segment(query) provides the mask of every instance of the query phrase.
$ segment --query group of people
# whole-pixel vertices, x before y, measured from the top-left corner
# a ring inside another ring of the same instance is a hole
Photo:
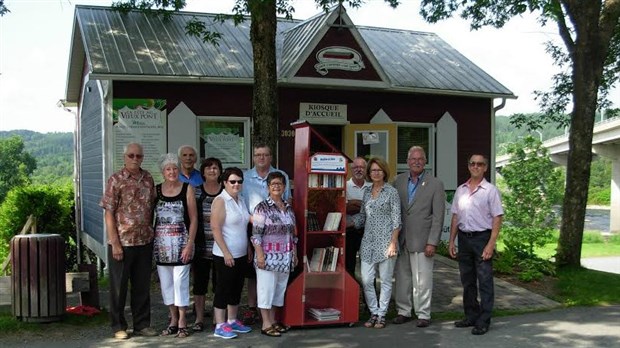
[[[108,265],[110,276],[110,319],[115,338],[128,339],[128,325],[124,315],[126,296],[130,290],[134,335],[187,337],[191,332],[205,330],[204,307],[210,279],[214,295],[214,336],[227,339],[249,332],[259,309],[262,320],[261,334],[277,338],[290,329],[277,321],[275,307],[282,307],[289,274],[297,264],[297,232],[288,176],[271,165],[271,149],[262,143],[253,147],[253,168],[245,172],[235,167],[223,168],[220,160],[212,157],[203,160],[198,171],[194,167],[197,160],[196,149],[183,145],[176,154],[165,154],[159,162],[163,181],[156,185],[150,173],[140,167],[145,156],[141,144],[131,143],[124,148],[124,167],[109,178],[100,205],[104,208],[108,245]],[[355,276],[356,258],[359,250],[361,285],[370,317],[363,325],[369,328],[384,328],[394,280],[394,296],[398,314],[393,320],[393,324],[404,324],[416,316],[416,326],[422,328],[430,326],[434,258],[443,227],[446,200],[443,183],[425,170],[427,159],[423,147],[414,146],[409,149],[407,160],[409,171],[399,174],[390,185],[389,165],[382,158],[355,158],[352,163],[352,177],[347,183],[347,222],[345,268]],[[462,285],[465,319],[455,322],[456,327],[473,327],[472,334],[485,334],[489,328],[494,297],[492,259],[503,216],[499,191],[484,178],[489,160],[481,154],[473,154],[468,161],[470,179],[457,188],[453,201],[449,243],[449,255],[458,259]],[[156,264],[164,303],[170,310],[170,320],[162,333],[152,329],[150,315],[150,277],[153,258]],[[238,317],[238,309],[246,277],[250,310],[242,322]],[[186,316],[190,303],[190,271],[193,272],[193,290],[196,319],[190,331]],[[379,296],[376,291],[377,275],[381,282]]]
[[[108,245],[108,267],[110,275],[110,317],[112,330],[117,339],[129,339],[128,326],[124,313],[127,292],[130,292],[134,335],[188,337],[192,331],[205,330],[204,307],[210,279],[213,292],[215,336],[228,339],[251,331],[250,323],[239,320],[238,309],[246,276],[254,280],[248,282],[248,306],[260,309],[262,320],[261,334],[277,338],[290,329],[276,320],[275,307],[283,307],[288,275],[298,262],[296,252],[297,234],[295,218],[290,201],[290,187],[286,173],[271,166],[271,149],[265,145],[254,145],[254,167],[245,172],[235,167],[223,168],[220,159],[211,157],[203,160],[198,171],[194,167],[197,161],[197,152],[192,146],[181,146],[176,154],[169,153],[161,157],[159,164],[163,181],[156,185],[150,173],[140,167],[144,159],[143,146],[132,142],[123,148],[124,167],[109,178],[100,205],[104,208]],[[169,321],[162,333],[151,328],[150,293],[151,272],[153,259],[157,267],[163,301],[169,309]],[[193,326],[189,327],[186,314],[190,304],[190,273],[192,271],[195,319]],[[251,312],[247,319],[254,319],[255,315]]]
[[[379,158],[370,158],[367,163],[361,156],[352,161],[352,176],[347,182],[347,223],[345,268],[355,276],[356,256],[359,250],[361,283],[365,300],[370,316],[363,326],[370,328],[383,328],[387,325],[385,317],[392,294],[393,282],[395,303],[398,314],[393,320],[393,324],[404,324],[412,319],[412,313],[417,317],[416,326],[422,328],[430,326],[433,283],[434,256],[441,237],[444,221],[446,197],[443,183],[425,170],[427,160],[424,148],[413,145],[408,152],[407,162],[409,170],[396,176],[392,184],[387,182],[390,175],[387,163]],[[499,191],[484,178],[488,165],[488,158],[479,154],[473,154],[468,161],[470,178],[456,190],[451,208],[452,215],[449,242],[449,255],[458,260],[463,288],[463,301],[465,318],[454,323],[456,327],[473,327],[471,333],[475,335],[484,335],[489,329],[494,296],[492,259],[501,225],[503,213]],[[377,271],[381,282],[379,296],[376,290]]]

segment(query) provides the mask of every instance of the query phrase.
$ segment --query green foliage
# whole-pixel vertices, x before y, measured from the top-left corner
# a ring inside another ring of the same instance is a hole
[[[555,170],[546,150],[540,141],[530,137],[525,137],[522,141],[508,146],[508,152],[511,156],[511,163],[502,169],[501,173],[507,186],[507,191],[503,196],[505,211],[505,224],[501,236],[507,248],[517,254],[520,258],[531,259],[535,258],[534,248],[543,245],[550,240],[553,230],[557,223],[552,207],[561,195],[562,185],[560,173]]]
[[[566,305],[601,305],[620,304],[620,291],[613,291],[620,288],[620,275],[611,273],[592,270],[574,266],[559,268],[557,273],[558,279],[557,285],[558,293],[555,300]]]
[[[73,209],[74,205],[74,195],[72,186],[31,185],[17,187],[9,191],[5,200],[0,207],[0,260],[6,259],[9,251],[11,238],[20,232],[31,213],[37,220],[37,233],[60,234],[65,240],[66,260],[67,270],[71,270],[76,263],[77,247],[75,241],[75,230]]]
[[[0,139],[17,136],[23,141],[25,150],[33,156],[36,160],[36,168],[32,173],[30,177],[30,182],[34,184],[57,184],[64,185],[72,182],[74,162],[73,153],[73,134],[68,132],[48,133],[42,133],[26,130],[15,130],[13,131],[0,131]]]
[[[21,138],[16,136],[0,139],[0,202],[3,200],[9,190],[15,186],[26,185],[30,183],[30,176],[36,168],[36,161],[29,153],[25,151],[24,144]]]

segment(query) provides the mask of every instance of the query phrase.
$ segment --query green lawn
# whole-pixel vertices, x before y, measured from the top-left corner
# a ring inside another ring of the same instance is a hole
[[[585,231],[583,239],[581,257],[585,258],[613,256],[620,256],[620,235],[614,235],[606,238],[597,231]],[[550,259],[556,254],[557,242],[559,235],[559,231],[556,231],[553,236],[553,241],[540,248],[535,249],[537,255],[544,259]],[[504,245],[500,240],[498,243],[498,250],[504,250]]]

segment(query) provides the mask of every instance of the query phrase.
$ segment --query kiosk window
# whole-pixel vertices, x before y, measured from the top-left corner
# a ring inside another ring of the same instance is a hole
[[[433,125],[416,125],[398,124],[397,137],[397,157],[398,161],[397,170],[400,173],[408,170],[407,159],[408,151],[411,146],[421,146],[425,151],[427,159],[426,170],[433,172],[434,164],[434,148],[432,138]]]
[[[200,158],[215,157],[221,160],[223,167],[236,166],[244,169],[249,168],[250,164],[250,122],[249,118],[241,117],[198,117],[199,147]]]

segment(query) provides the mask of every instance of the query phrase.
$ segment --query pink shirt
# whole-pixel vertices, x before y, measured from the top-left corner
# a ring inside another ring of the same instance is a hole
[[[483,179],[473,192],[470,193],[469,180],[457,188],[451,208],[452,214],[457,214],[457,226],[459,230],[468,232],[489,230],[492,229],[492,221],[494,217],[503,215],[503,211],[500,194],[498,189],[487,181]]]

